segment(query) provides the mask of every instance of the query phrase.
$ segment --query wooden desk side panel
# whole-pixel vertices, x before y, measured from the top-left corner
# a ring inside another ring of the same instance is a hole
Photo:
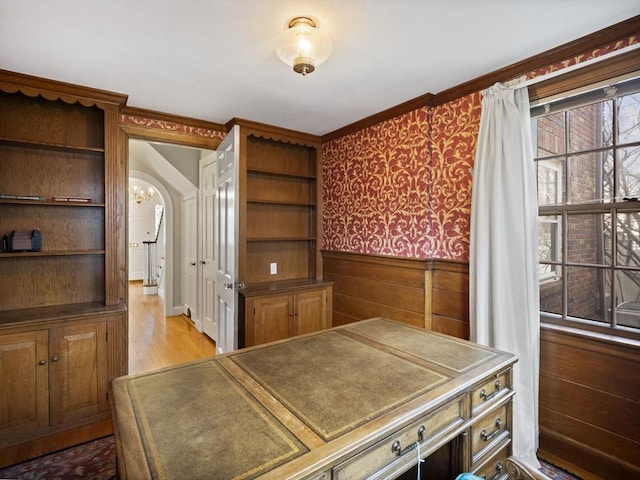
[[[121,379],[116,379],[111,384],[110,400],[115,438],[116,442],[116,448],[118,479],[122,480],[152,478],[146,462],[135,460],[145,458],[144,449],[137,428],[137,421],[127,391],[126,383]],[[115,398],[119,399],[117,409],[114,403]],[[122,448],[124,443],[127,449]]]

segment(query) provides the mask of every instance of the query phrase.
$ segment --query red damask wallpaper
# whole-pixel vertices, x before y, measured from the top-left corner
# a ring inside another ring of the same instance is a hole
[[[471,180],[471,171],[480,116],[480,99],[478,94],[432,109],[425,107],[327,143],[323,147],[324,164],[323,169],[323,248],[330,250],[414,258],[441,258],[466,260],[468,256],[468,244]]]
[[[400,116],[347,136],[323,144],[323,248],[332,250],[405,257],[425,258],[432,249],[431,245],[428,186],[430,182],[427,148],[427,107]]]
[[[481,93],[476,93],[434,108],[429,136],[431,155],[431,163],[430,208],[432,220],[432,228],[431,233],[433,247],[427,258],[435,258],[468,261],[469,248],[472,171],[480,120],[481,100]]]
[[[481,92],[473,94],[434,108],[422,108],[323,144],[323,248],[328,250],[424,259],[433,258],[468,261],[470,224],[472,173],[481,108]],[[527,74],[529,79],[638,43],[640,37],[635,36]]]

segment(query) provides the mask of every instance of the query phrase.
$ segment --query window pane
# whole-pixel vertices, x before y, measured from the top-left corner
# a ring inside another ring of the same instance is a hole
[[[617,271],[616,276],[616,322],[618,325],[640,329],[640,300],[640,272],[626,271]]]
[[[618,158],[619,197],[640,197],[640,147],[631,147],[617,150]]]
[[[640,141],[640,92],[618,98],[618,143],[621,144]]]
[[[611,115],[603,115],[603,103],[610,103],[610,101],[582,106],[568,111],[569,133],[569,152],[576,152],[589,150],[611,145],[613,140],[611,134]],[[608,135],[604,134],[608,131]]]
[[[562,307],[563,287],[562,279],[559,277],[555,279],[540,283],[540,311],[545,312],[561,315],[563,311]]]
[[[540,160],[536,162],[538,185],[538,199],[539,205],[551,205],[560,204],[565,202],[565,197],[563,189],[564,181],[564,160],[558,159]]]
[[[537,117],[536,121],[537,125],[537,152],[535,152],[535,157],[545,157],[557,154],[565,153],[565,115],[563,111],[555,114]]]
[[[592,152],[584,154],[572,156],[569,160],[569,180],[570,196],[568,200],[571,204],[584,203],[591,203],[605,199],[611,199],[611,188],[606,186],[613,186],[613,170],[610,156],[600,152]]]
[[[584,267],[567,267],[568,296],[567,297],[567,312],[568,316],[604,322],[608,323],[607,316],[607,312],[610,308],[606,300],[610,298],[610,272],[603,269]]]
[[[632,213],[621,213],[617,215],[617,265],[631,267],[640,267],[640,213],[634,212]]]
[[[603,265],[611,263],[611,250],[610,246],[605,247],[605,237],[611,238],[611,214],[573,214],[568,216],[567,223],[568,228],[567,233],[567,261],[578,263]]]
[[[540,213],[538,220],[539,271],[541,312],[567,320],[578,326],[594,322],[605,328],[634,329],[640,333],[640,96],[639,83],[622,83],[613,88],[595,89],[550,105],[554,114],[538,116],[545,108],[535,107],[532,123]]]
[[[538,233],[539,237],[539,255],[540,261],[561,261],[561,216],[551,215],[553,216],[540,216]]]

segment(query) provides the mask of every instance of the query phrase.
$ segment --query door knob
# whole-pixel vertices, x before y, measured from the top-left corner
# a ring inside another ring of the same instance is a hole
[[[223,285],[224,289],[232,289],[233,287],[232,283],[224,283]]]
[[[195,266],[197,264],[195,262],[191,262],[191,266]]]

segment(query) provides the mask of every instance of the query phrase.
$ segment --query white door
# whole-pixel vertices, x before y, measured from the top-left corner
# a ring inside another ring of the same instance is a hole
[[[129,201],[129,281],[142,280],[145,278],[146,257],[147,253],[143,242],[153,240],[152,236],[150,218],[153,214],[151,209],[152,203],[148,201],[144,201],[137,203],[134,201]]]
[[[183,280],[182,284],[183,292],[183,313],[191,318],[197,326],[199,322],[199,314],[197,306],[197,198],[197,192],[194,191],[183,196],[183,262],[182,268],[183,274]]]
[[[200,186],[200,262],[201,266],[200,273],[200,308],[201,330],[218,344],[218,325],[216,311],[215,290],[217,266],[215,242],[215,225],[216,219],[215,210],[216,178],[215,151],[200,160],[199,170]]]
[[[216,216],[216,244],[218,265],[216,277],[215,294],[219,331],[217,344],[217,353],[224,353],[236,350],[238,345],[237,332],[237,317],[236,313],[237,291],[236,287],[237,265],[238,227],[236,219],[238,208],[237,184],[239,157],[239,126],[234,126],[233,130],[228,134],[218,148],[216,155],[216,166],[217,176],[215,204]]]

